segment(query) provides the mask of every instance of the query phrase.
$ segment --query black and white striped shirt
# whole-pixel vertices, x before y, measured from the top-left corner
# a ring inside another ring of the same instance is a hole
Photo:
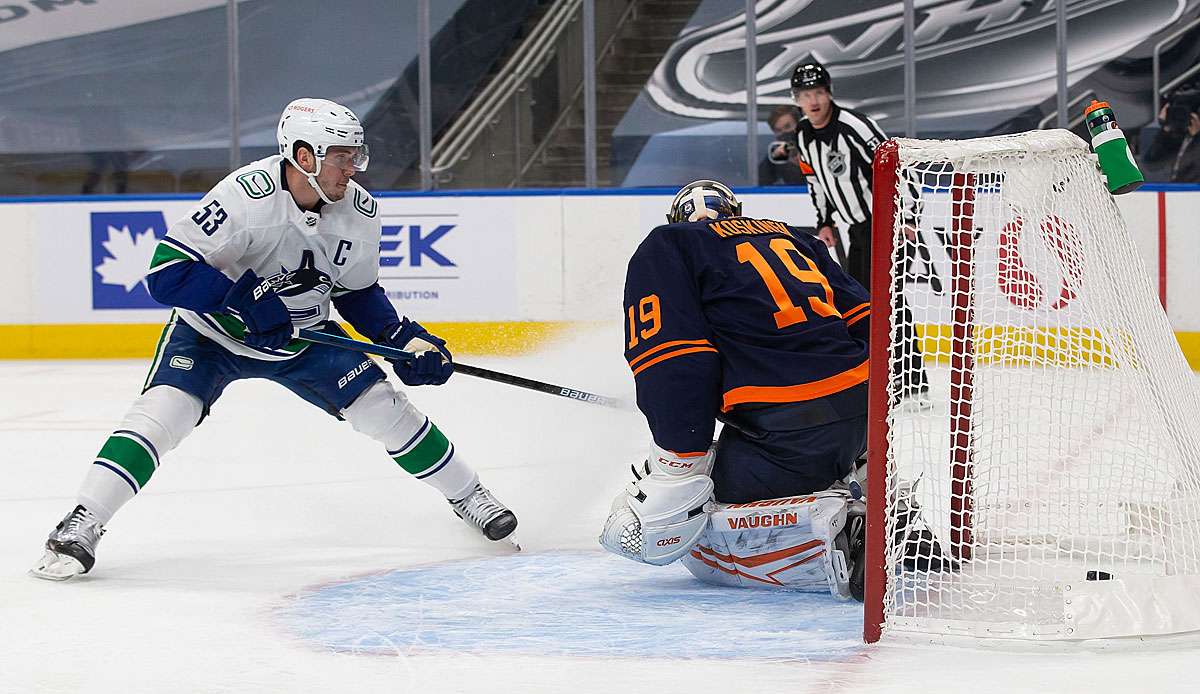
[[[801,119],[797,132],[797,146],[800,157],[813,172],[807,176],[811,196],[816,210],[817,227],[835,224],[834,214],[847,225],[868,222],[871,213],[872,163],[875,150],[886,138],[879,126],[870,118],[860,112],[833,104],[831,120],[827,126],[819,130],[814,128],[808,118]]]

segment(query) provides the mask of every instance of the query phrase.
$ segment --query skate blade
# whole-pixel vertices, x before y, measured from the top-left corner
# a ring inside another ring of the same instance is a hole
[[[54,581],[66,581],[78,575],[85,573],[84,568],[78,560],[71,556],[58,554],[50,550],[46,550],[42,558],[29,571],[30,575],[40,579]]]
[[[518,552],[522,550],[521,546],[514,533],[507,536],[508,537],[503,538],[503,542],[505,542],[512,546],[513,550]]]

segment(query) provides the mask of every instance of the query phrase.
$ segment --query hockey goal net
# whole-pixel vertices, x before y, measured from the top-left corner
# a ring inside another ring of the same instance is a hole
[[[1196,380],[1176,342],[1133,240],[1085,142],[1067,131],[1044,131],[965,141],[889,140],[875,158],[870,456],[865,637],[869,642],[896,631],[1030,639],[1077,639],[1200,630],[1200,405]]]

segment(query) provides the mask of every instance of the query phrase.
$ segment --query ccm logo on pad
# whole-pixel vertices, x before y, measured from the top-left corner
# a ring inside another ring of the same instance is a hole
[[[668,467],[682,469],[684,470],[693,468],[693,463],[687,462],[686,461],[670,460],[659,456],[658,462]]]
[[[671,538],[665,538],[657,541],[656,545],[660,547],[668,546],[678,544],[681,540],[681,536],[676,536]]]

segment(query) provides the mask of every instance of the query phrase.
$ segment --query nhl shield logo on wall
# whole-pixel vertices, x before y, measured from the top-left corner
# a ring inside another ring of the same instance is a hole
[[[845,153],[831,149],[826,152],[825,158],[827,169],[833,177],[840,177],[846,173],[847,167],[847,162]]]

